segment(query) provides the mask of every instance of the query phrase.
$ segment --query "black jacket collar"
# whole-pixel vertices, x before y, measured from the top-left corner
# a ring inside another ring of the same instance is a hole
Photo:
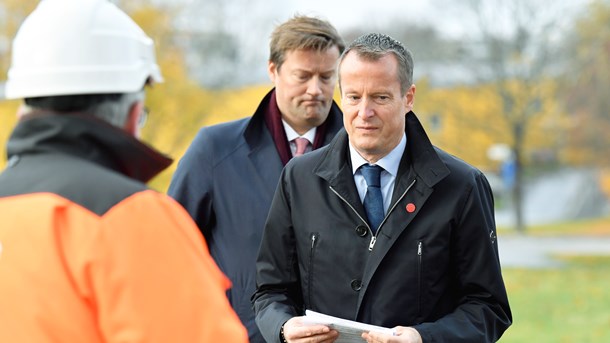
[[[145,183],[173,163],[171,159],[125,132],[103,121],[88,115],[78,114],[63,114],[41,113],[34,116],[22,118],[14,130],[7,144],[8,158],[17,155],[43,153],[59,153],[72,155],[98,164]]]
[[[398,178],[396,182],[397,187],[401,182],[400,178],[408,173],[409,168],[412,168],[415,174],[430,188],[449,174],[449,170],[439,157],[429,139],[423,127],[414,113],[410,111],[405,116],[406,123],[405,130],[407,137],[407,146],[399,167]],[[350,184],[345,184],[346,176],[352,174],[351,163],[349,156],[348,141],[348,136],[345,130],[341,130],[337,135],[326,151],[315,171],[319,176],[327,180],[332,185],[342,189]],[[353,178],[346,178],[350,180]]]

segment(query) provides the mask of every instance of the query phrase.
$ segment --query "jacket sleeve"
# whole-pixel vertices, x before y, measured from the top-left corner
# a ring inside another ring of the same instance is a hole
[[[182,205],[190,215],[206,238],[210,238],[207,231],[214,217],[212,200],[213,192],[213,155],[214,148],[213,143],[208,137],[208,128],[202,128],[193,141],[180,161],[170,183],[168,194]]]
[[[424,342],[495,342],[511,324],[512,317],[501,272],[496,236],[492,191],[483,174],[477,171],[473,177],[473,181],[466,198],[464,206],[453,234],[451,247],[453,266],[457,279],[459,292],[459,301],[456,310],[434,322],[414,326],[420,333]]]
[[[268,215],[256,264],[257,272],[257,289],[252,298],[256,317],[256,322],[263,336],[268,343],[280,342],[279,334],[281,326],[289,319],[295,316],[301,315],[302,303],[302,297],[300,289],[298,265],[293,227],[291,221],[291,209],[285,183],[286,175],[284,170],[282,174]]]
[[[218,268],[210,256],[199,232],[192,221],[180,206],[168,197],[153,191],[144,191],[133,195],[118,204],[107,213],[91,247],[91,260],[85,272],[89,281],[98,315],[99,329],[108,342],[247,342],[247,334],[228,302],[224,292],[230,287],[230,282]]]

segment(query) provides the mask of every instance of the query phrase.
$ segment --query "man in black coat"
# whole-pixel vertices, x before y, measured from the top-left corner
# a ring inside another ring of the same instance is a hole
[[[395,329],[393,336],[370,332],[362,335],[369,342],[492,342],[498,340],[511,323],[512,319],[498,257],[492,193],[486,178],[479,170],[433,146],[412,110],[415,93],[412,56],[402,44],[385,35],[369,34],[356,39],[346,50],[340,60],[339,75],[345,131],[340,132],[329,146],[290,162],[282,173],[265,228],[257,263],[257,290],[253,298],[257,322],[267,342],[291,342],[308,337],[314,342],[333,342],[339,333],[326,326],[308,324],[303,319],[304,310],[308,309],[338,317]],[[377,170],[376,180],[369,177],[370,170]]]

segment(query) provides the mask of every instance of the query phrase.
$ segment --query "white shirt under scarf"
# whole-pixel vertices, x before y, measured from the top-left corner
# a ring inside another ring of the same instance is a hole
[[[286,121],[282,119],[282,122],[287,138],[293,157],[297,148],[294,139],[300,137],[306,138],[310,143],[306,149],[305,153],[309,152],[313,150],[313,144],[315,137],[317,127],[312,128],[303,135],[299,135]]]

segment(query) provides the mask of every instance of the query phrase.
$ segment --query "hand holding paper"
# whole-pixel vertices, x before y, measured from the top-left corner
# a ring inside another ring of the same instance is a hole
[[[318,342],[334,342],[338,335],[338,331],[331,329],[328,325],[322,324],[312,324],[305,321],[306,316],[299,316],[290,318],[283,326],[283,336],[286,341],[291,342],[305,338]]]
[[[363,338],[369,343],[422,343],[422,339],[418,331],[411,327],[398,326],[394,328],[394,335],[392,336],[377,332],[373,332],[373,331],[363,334]]]
[[[378,332],[390,335],[394,335],[394,331],[393,329],[357,322],[336,317],[309,310],[306,310],[306,315],[303,319],[303,323],[312,325],[315,324],[323,324],[339,332],[339,336],[335,342],[336,343],[364,343],[367,341],[362,336],[362,332]]]

